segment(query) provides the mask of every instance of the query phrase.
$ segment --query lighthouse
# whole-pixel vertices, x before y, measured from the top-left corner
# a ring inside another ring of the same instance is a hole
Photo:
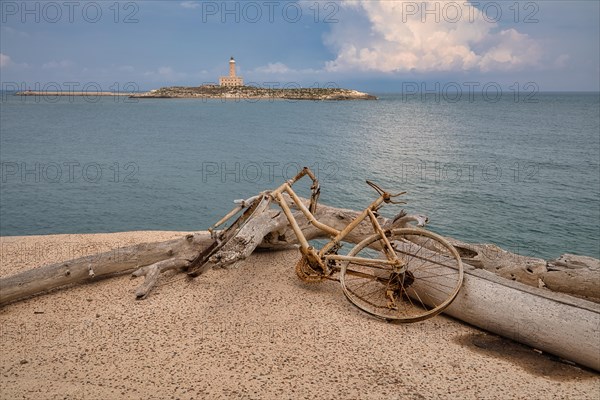
[[[235,61],[233,57],[231,57],[229,63],[229,75],[230,77],[234,77],[236,76],[235,67]]]
[[[236,75],[236,64],[235,60],[232,56],[229,61],[229,76],[221,76],[219,80],[220,86],[243,86],[243,78]]]

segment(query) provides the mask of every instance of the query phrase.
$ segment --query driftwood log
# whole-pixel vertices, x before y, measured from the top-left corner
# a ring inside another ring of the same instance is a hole
[[[466,264],[465,276],[462,288],[457,297],[443,313],[455,318],[496,334],[585,366],[600,372],[600,304],[546,289],[529,286],[519,282],[506,279],[486,270],[478,269]]]
[[[508,280],[515,281],[537,288],[546,288],[552,291],[564,293],[595,302],[600,303],[600,260],[588,257],[569,254],[565,254],[554,260],[548,260],[520,255],[506,251],[493,244],[469,244],[451,238],[447,238],[458,251],[463,262],[479,269],[488,271]]]
[[[447,238],[458,250],[465,265],[465,282],[459,295],[445,313],[481,328],[576,362],[600,371],[600,265],[600,260],[567,254],[550,261],[514,254],[488,244],[470,244]],[[162,272],[175,269],[185,271],[198,253],[212,242],[209,234],[202,232],[165,242],[141,244],[119,249],[118,253],[108,252],[32,269],[9,277],[0,277],[0,306],[53,289],[74,284],[92,282],[104,277],[130,272],[136,277],[145,276],[144,282],[137,288],[135,295],[139,299],[145,298],[156,284]],[[205,268],[227,267],[247,257],[256,249],[274,250],[288,248],[296,244],[295,236],[282,212],[277,209],[265,207],[250,220],[235,237],[210,258]],[[355,211],[319,205],[316,214],[317,220],[340,230],[359,214]],[[379,218],[384,228],[402,228],[411,224],[424,225],[428,220],[423,216],[410,216],[402,213],[391,219]],[[308,240],[324,237],[324,233],[311,225],[299,211],[294,214]],[[364,221],[346,240],[356,243],[373,231],[369,221]]]

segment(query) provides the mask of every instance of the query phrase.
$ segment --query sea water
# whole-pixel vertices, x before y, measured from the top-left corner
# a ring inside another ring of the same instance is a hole
[[[378,196],[364,181],[370,179],[391,192],[407,191],[404,206],[385,206],[380,213],[391,217],[403,207],[409,212],[428,215],[431,230],[469,242],[492,242],[516,253],[551,258],[565,252],[600,257],[600,98],[598,93],[536,93],[534,98],[441,97],[382,94],[377,101],[326,101],[167,99],[128,99],[124,97],[21,97],[3,93],[0,105],[0,156],[1,160],[0,235],[109,232],[136,230],[175,230],[192,231],[206,229],[233,207],[233,201],[279,185],[305,165],[314,169],[322,185],[321,201],[333,206],[362,209]],[[306,194],[307,182],[299,184],[300,192]]]

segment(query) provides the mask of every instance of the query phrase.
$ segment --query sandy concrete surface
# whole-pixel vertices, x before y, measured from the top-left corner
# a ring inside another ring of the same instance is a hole
[[[382,322],[362,313],[347,301],[337,283],[305,284],[294,275],[293,267],[298,257],[296,250],[272,253],[257,253],[231,270],[214,270],[194,280],[173,272],[165,273],[160,284],[145,301],[136,301],[133,292],[143,279],[124,275],[56,291],[0,308],[0,399],[189,399],[220,398],[253,399],[553,399],[600,399],[600,375],[562,362],[515,343],[484,332],[442,315],[420,323],[401,325]],[[0,277],[37,266],[142,242],[167,240],[182,235],[176,232],[131,232],[112,234],[3,237]]]

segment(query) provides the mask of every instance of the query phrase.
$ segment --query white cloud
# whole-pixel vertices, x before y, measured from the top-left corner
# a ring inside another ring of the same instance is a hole
[[[279,62],[274,62],[276,63],[269,63],[265,66],[258,67],[256,68],[256,72],[265,73],[277,74],[288,73],[292,71],[290,68],[283,63]]]
[[[62,69],[71,67],[74,64],[69,60],[64,60],[58,61],[52,60],[52,61],[45,63],[42,65],[42,69]]]
[[[419,2],[409,1],[385,1],[359,0],[342,4],[342,8],[359,11],[369,22],[367,27],[349,18],[340,18],[326,38],[326,43],[337,52],[336,59],[325,64],[328,71],[343,71],[356,70],[386,72],[414,71],[418,72],[479,70],[483,71],[520,69],[539,64],[541,53],[540,47],[532,38],[514,29],[500,30],[498,24],[468,2],[447,0]],[[439,10],[432,14],[423,12],[429,10]]]
[[[554,66],[557,68],[562,69],[566,68],[571,57],[569,55],[565,54],[560,54],[562,55],[558,56],[554,63]]]
[[[118,70],[122,72],[134,72],[135,70],[133,66],[128,65],[118,66]]]
[[[170,66],[161,66],[157,70],[153,71],[146,71],[143,75],[154,81],[161,82],[174,82],[182,80],[187,78],[187,73],[177,72]]]
[[[171,76],[174,74],[174,70],[170,67],[161,67],[158,69],[158,73],[163,76]]]
[[[25,69],[29,69],[30,65],[27,63],[17,63],[13,61],[11,57],[6,54],[0,53],[0,68],[9,68],[13,70]]]
[[[8,66],[12,64],[12,60],[11,60],[10,56],[0,53],[0,68],[8,67]]]
[[[480,57],[479,68],[485,72],[492,70],[507,70],[522,69],[526,67],[536,65],[541,57],[541,48],[528,35],[520,33],[514,29],[503,30],[493,36],[494,46],[486,50]]]
[[[1,28],[1,31],[8,35],[21,37],[25,38],[30,36],[29,35],[27,32],[17,30],[11,27],[7,27],[7,26]]]
[[[285,64],[281,62],[270,62],[266,65],[257,67],[249,71],[250,73],[259,74],[281,75],[286,74],[292,74],[296,75],[301,74],[315,74],[323,71],[316,70],[308,68],[309,69],[297,69],[289,67]]]
[[[194,1],[184,1],[179,4],[184,8],[189,9],[195,9],[201,6],[200,5],[198,2]]]

